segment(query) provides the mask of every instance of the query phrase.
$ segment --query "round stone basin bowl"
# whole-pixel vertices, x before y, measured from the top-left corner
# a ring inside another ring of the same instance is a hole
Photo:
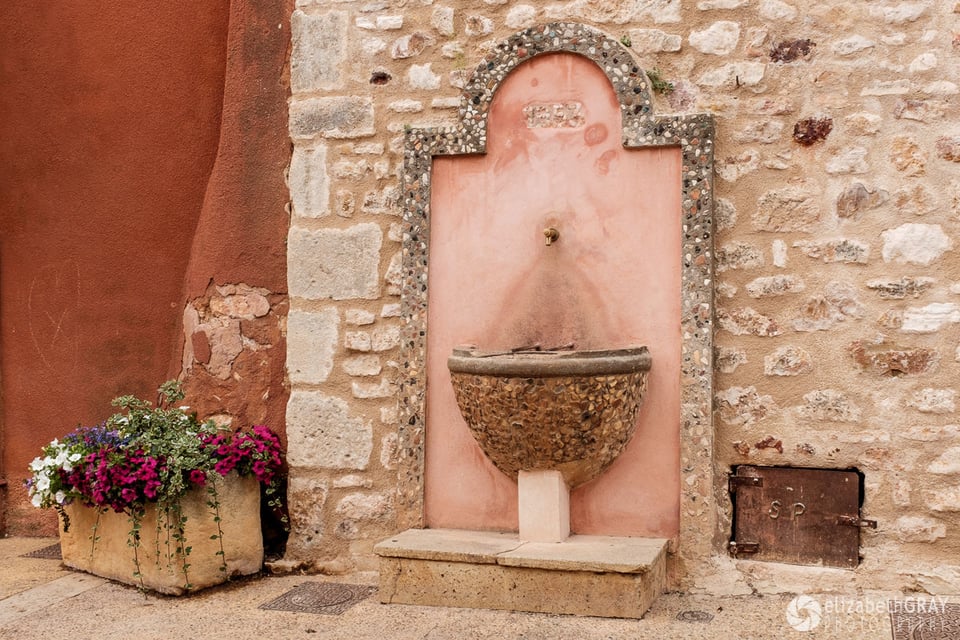
[[[498,469],[516,479],[519,471],[560,470],[570,489],[598,477],[620,454],[634,433],[652,359],[645,346],[617,350],[577,351],[526,351],[502,353],[486,353],[468,348],[456,348],[448,360],[452,383],[459,408],[476,441]]]

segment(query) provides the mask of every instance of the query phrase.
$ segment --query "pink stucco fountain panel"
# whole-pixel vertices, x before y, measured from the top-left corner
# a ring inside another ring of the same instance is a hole
[[[602,476],[574,491],[571,497],[571,529],[583,534],[676,536],[679,522],[680,220],[680,152],[678,148],[626,150],[621,146],[619,105],[605,74],[591,62],[574,54],[550,54],[520,65],[501,85],[489,112],[487,154],[480,156],[435,157],[432,176],[430,272],[427,343],[425,513],[427,526],[473,529],[517,530],[517,486],[490,463],[472,438],[455,401],[445,360],[456,345],[473,344],[486,351],[538,345],[545,349],[573,343],[577,349],[608,349],[647,345],[654,360],[636,434],[624,452]],[[558,241],[546,247],[543,231],[550,226],[560,231]]]

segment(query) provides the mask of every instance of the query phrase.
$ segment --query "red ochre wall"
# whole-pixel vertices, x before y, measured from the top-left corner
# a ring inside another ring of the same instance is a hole
[[[82,2],[0,3],[0,413],[0,478],[7,478],[6,507],[0,500],[0,532],[5,511],[7,534],[53,533],[53,519],[29,506],[22,484],[28,465],[43,444],[79,425],[95,424],[111,413],[110,398],[126,392],[153,399],[159,383],[180,373],[183,306],[210,284],[245,283],[284,297],[283,233],[286,227],[283,167],[287,162],[285,61],[289,10],[283,0],[169,0],[159,3],[86,0]],[[269,414],[283,423],[283,375],[268,382],[275,387]],[[268,370],[283,372],[282,350],[273,350]],[[256,247],[255,260],[239,248]]]

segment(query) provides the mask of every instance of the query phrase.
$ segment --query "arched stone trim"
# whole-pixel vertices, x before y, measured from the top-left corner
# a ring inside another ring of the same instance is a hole
[[[505,78],[520,64],[540,55],[561,52],[578,54],[594,62],[606,75],[618,97],[625,131],[639,128],[641,116],[652,113],[653,107],[646,74],[635,61],[627,48],[605,34],[586,25],[575,23],[552,23],[530,28],[514,35],[499,44],[477,67],[461,95],[460,118],[464,142],[481,152],[485,151],[487,115],[495,93]]]
[[[713,332],[714,328],[713,165],[714,121],[710,114],[655,116],[646,74],[637,64],[628,49],[612,38],[588,26],[574,23],[554,23],[523,30],[504,41],[480,64],[462,94],[459,124],[450,127],[414,128],[406,130],[401,201],[403,212],[402,358],[399,407],[398,527],[424,527],[424,478],[427,303],[431,169],[433,156],[485,153],[487,113],[498,86],[516,66],[540,55],[567,51],[593,60],[610,79],[621,106],[623,145],[628,148],[679,146],[682,154],[681,323],[681,461],[680,537],[675,556],[681,577],[690,573],[691,565],[704,562],[722,546],[726,534],[720,530],[719,506],[724,504],[723,484],[713,464]]]

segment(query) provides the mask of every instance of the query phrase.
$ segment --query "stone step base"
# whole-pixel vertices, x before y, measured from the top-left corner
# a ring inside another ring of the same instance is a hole
[[[655,599],[666,587],[666,539],[574,535],[562,543],[522,542],[516,534],[442,529],[411,529],[383,541],[374,548],[380,559],[380,599],[384,603],[495,609],[608,617],[641,618]]]

